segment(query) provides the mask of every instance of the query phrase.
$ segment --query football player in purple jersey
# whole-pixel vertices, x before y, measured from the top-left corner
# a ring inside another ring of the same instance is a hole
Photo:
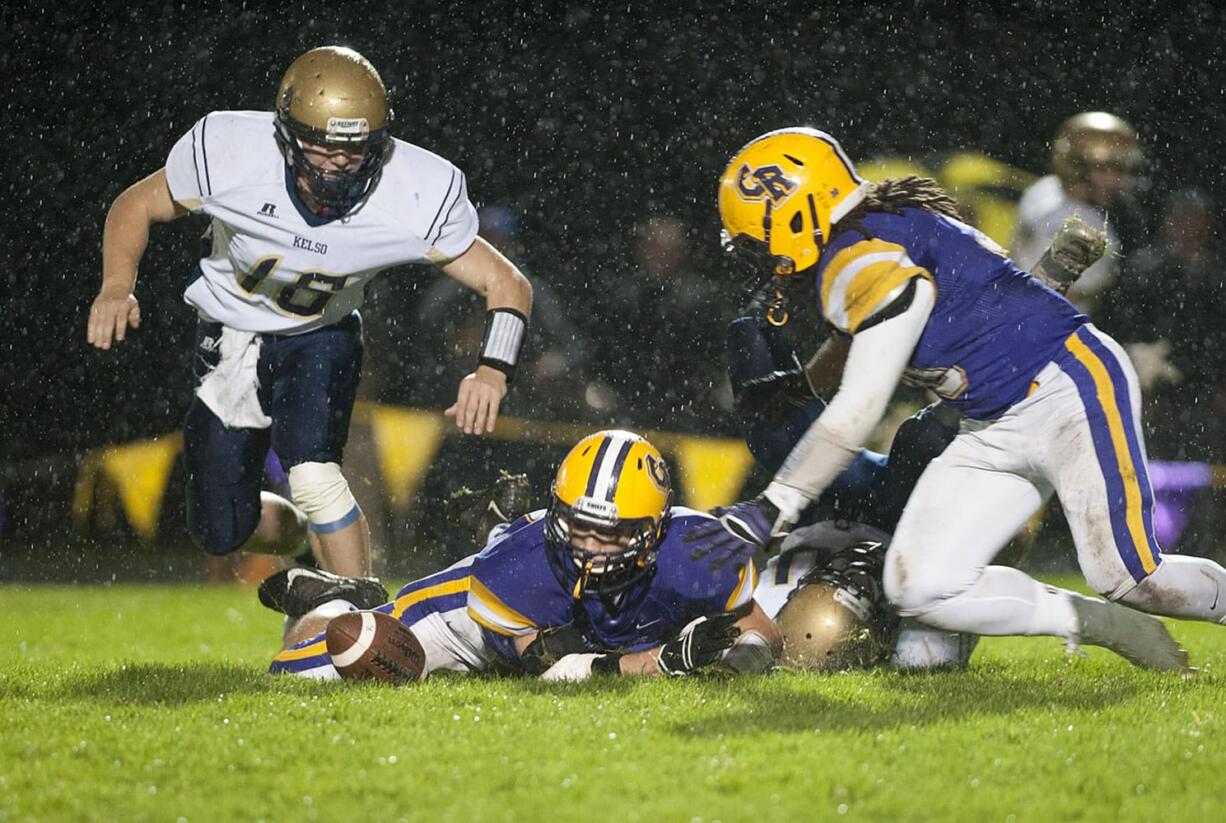
[[[853,459],[901,380],[930,389],[962,416],[957,437],[924,471],[906,505],[886,556],[885,593],[901,614],[948,631],[990,635],[1047,635],[1111,649],[1140,666],[1185,671],[1188,658],[1152,613],[1226,623],[1226,570],[1208,559],[1163,555],[1153,534],[1151,489],[1139,418],[1140,399],[1135,374],[1123,350],[1062,296],[1017,267],[997,244],[958,219],[954,202],[931,181],[912,177],[873,184],[861,178],[835,139],[812,128],[789,128],[756,137],[735,155],[720,180],[719,206],[728,248],[752,256],[781,295],[802,278],[810,284],[821,314],[836,332],[831,348],[847,351],[838,390],[759,497],[717,511],[718,523],[694,531],[696,554],[734,565],[788,529]],[[1073,533],[1080,568],[1103,601],[1042,584],[1019,570],[991,563],[1001,549],[1052,492],[1058,494]]]
[[[528,513],[493,529],[483,551],[407,586],[378,610],[395,616],[414,632],[426,653],[426,672],[438,670],[522,672],[549,680],[583,680],[595,673],[636,676],[685,675],[712,667],[745,673],[769,671],[782,646],[778,629],[753,598],[757,576],[752,565],[716,569],[692,557],[684,535],[695,526],[714,521],[705,513],[674,505],[671,478],[661,453],[640,435],[611,429],[583,438],[559,465],[548,509]],[[277,573],[261,586],[261,601],[295,620],[271,670],[319,678],[337,678],[323,633],[328,621],[342,612],[371,607],[378,593],[353,580],[295,569]]]

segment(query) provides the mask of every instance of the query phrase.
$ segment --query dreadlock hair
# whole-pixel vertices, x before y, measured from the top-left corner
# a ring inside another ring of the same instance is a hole
[[[892,178],[869,184],[864,200],[839,222],[840,228],[856,227],[868,212],[885,212],[897,214],[904,208],[918,208],[940,215],[960,220],[966,219],[960,214],[956,201],[932,179],[913,175],[899,178]]]

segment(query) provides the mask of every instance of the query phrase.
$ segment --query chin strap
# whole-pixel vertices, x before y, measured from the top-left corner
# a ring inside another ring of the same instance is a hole
[[[586,587],[591,574],[592,564],[590,560],[584,564],[583,569],[579,577],[576,581],[572,594],[572,599],[577,601],[581,599],[582,593]]]
[[[786,324],[790,318],[790,314],[787,308],[787,302],[782,290],[776,289],[773,297],[766,311],[766,319],[773,326],[780,327]]]

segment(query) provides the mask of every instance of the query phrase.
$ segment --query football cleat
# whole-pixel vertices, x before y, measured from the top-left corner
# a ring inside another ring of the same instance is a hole
[[[263,581],[258,590],[258,596],[261,603],[268,608],[285,614],[293,619],[297,619],[324,604],[334,600],[344,600],[360,610],[371,609],[388,601],[388,593],[377,578],[364,578],[344,577],[316,569],[300,568],[288,568],[275,573]]]
[[[475,490],[464,487],[452,493],[446,504],[446,519],[451,525],[474,529],[477,545],[483,545],[487,542],[489,534],[496,526],[511,522],[532,509],[531,487],[526,474],[511,474],[505,470],[499,470],[499,476],[491,487]]]
[[[1078,625],[1075,642],[1107,648],[1140,667],[1166,671],[1191,671],[1186,651],[1181,648],[1159,618],[1113,603],[1088,597],[1072,596],[1072,604],[1077,617]]]

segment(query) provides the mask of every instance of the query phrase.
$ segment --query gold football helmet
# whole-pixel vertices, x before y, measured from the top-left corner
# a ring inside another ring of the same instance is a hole
[[[812,128],[796,127],[773,131],[755,138],[736,153],[720,177],[718,199],[725,248],[739,251],[747,245],[768,254],[775,274],[782,277],[814,267],[835,223],[863,201],[868,184],[856,171],[834,137]]]
[[[1084,189],[1089,186],[1091,173],[1096,169],[1107,168],[1129,176],[1136,174],[1144,161],[1136,131],[1129,123],[1115,115],[1105,112],[1086,112],[1071,117],[1062,124],[1053,142],[1052,167],[1067,191],[1074,196],[1084,198]]]
[[[327,208],[345,211],[357,204],[376,184],[390,143],[389,132],[392,116],[383,82],[374,67],[358,52],[342,46],[325,46],[310,50],[295,60],[287,70],[278,89],[275,108],[276,134],[279,145],[296,178],[302,179],[314,198]],[[354,171],[325,170],[309,162],[303,150],[304,143],[362,153],[362,165]]]
[[[545,525],[551,564],[577,600],[586,590],[614,596],[654,573],[657,554],[670,517],[673,494],[668,469],[660,452],[644,438],[628,431],[606,430],[587,436],[571,449],[558,468]],[[597,554],[572,545],[572,532],[593,532],[610,541],[625,542],[625,550]]]
[[[775,618],[783,638],[782,666],[790,668],[823,671],[837,671],[875,666],[885,661],[892,651],[897,635],[898,618],[886,604],[880,583],[884,549],[880,543],[862,542],[841,550],[803,576]]]

